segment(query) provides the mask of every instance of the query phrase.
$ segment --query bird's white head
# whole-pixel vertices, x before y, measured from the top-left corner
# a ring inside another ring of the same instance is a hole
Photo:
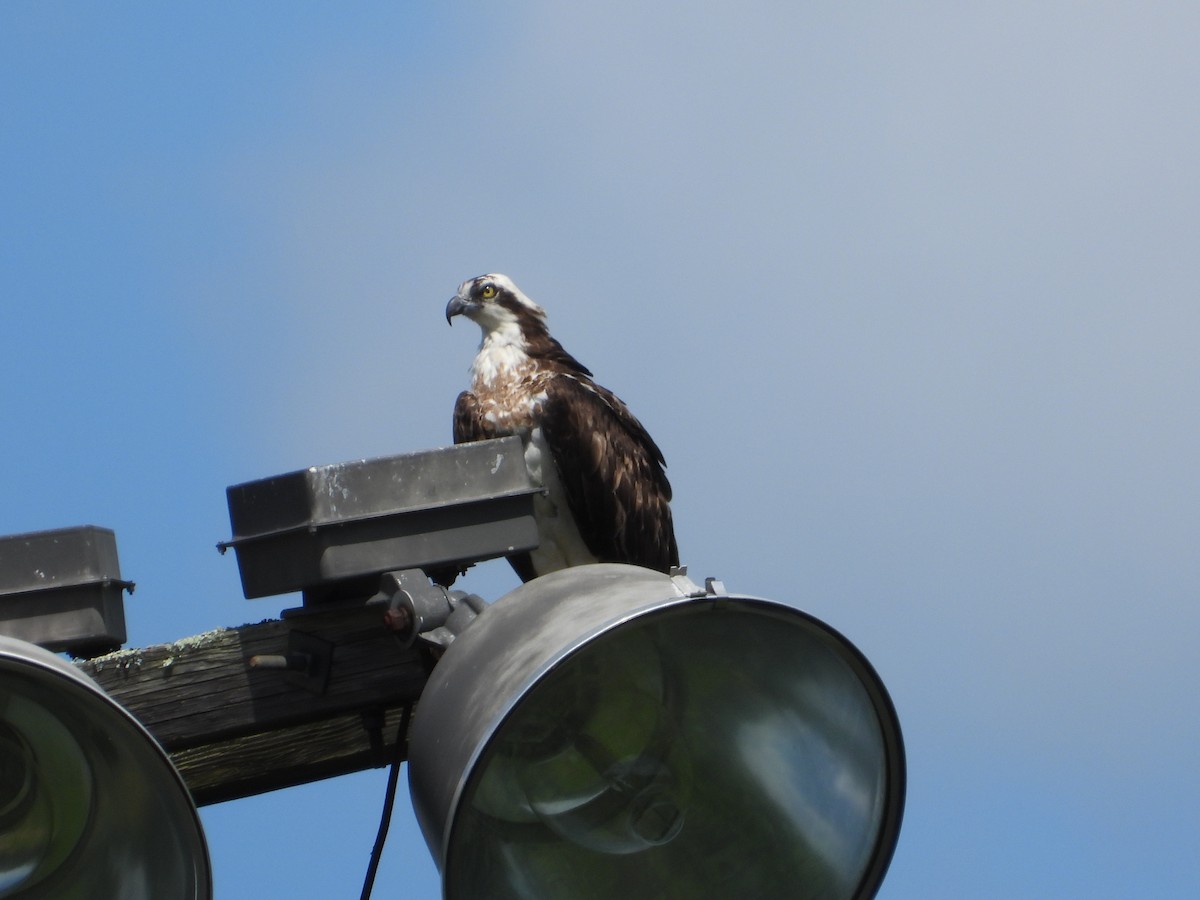
[[[554,342],[547,334],[544,310],[524,295],[506,275],[488,274],[464,281],[446,306],[446,317],[450,324],[456,315],[464,315],[481,326],[482,339],[472,367],[473,382],[478,386],[492,385],[499,376],[525,368],[532,348]]]
[[[463,315],[480,325],[486,338],[491,335],[499,336],[506,332],[512,332],[514,336],[533,323],[544,328],[545,311],[525,295],[510,278],[502,274],[486,274],[464,281],[446,306],[447,322],[451,322],[456,315]]]

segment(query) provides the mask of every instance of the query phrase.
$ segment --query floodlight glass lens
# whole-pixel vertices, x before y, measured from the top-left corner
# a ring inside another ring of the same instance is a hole
[[[681,898],[744,896],[759,898],[850,898],[856,896],[883,838],[886,817],[895,815],[897,787],[888,783],[892,755],[877,703],[854,659],[830,635],[794,617],[742,607],[695,605],[667,608],[615,628],[562,659],[523,696],[485,747],[464,789],[449,840],[445,868],[447,897]]]

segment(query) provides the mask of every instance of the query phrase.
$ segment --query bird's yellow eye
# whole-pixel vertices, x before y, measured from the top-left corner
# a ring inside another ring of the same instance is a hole
[[[496,287],[492,284],[489,283],[482,286],[480,293],[484,299],[491,299],[495,297],[497,292]]]

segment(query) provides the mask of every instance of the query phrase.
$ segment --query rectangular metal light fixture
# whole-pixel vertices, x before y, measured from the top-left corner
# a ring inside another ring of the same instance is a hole
[[[118,648],[127,640],[122,593],[134,585],[121,579],[114,532],[92,525],[0,537],[0,633],[33,643],[53,651],[67,651],[77,656],[96,656]]]
[[[306,602],[371,596],[383,572],[409,568],[433,569],[467,564],[537,547],[538,539],[532,500],[539,491],[529,480],[520,439],[511,437],[395,456],[315,467],[229,487],[227,494],[233,537],[219,549],[235,548],[245,597],[251,599],[303,590]]]

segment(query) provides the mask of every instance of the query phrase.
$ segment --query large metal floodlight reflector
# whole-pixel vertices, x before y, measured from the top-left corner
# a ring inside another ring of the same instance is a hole
[[[871,898],[879,887],[898,837],[905,794],[905,761],[899,725],[887,691],[866,659],[841,635],[812,617],[776,601],[727,594],[718,582],[701,591],[685,579],[625,565],[594,565],[565,570],[528,582],[487,608],[446,650],[424,690],[410,739],[410,786],[419,822],[442,874],[445,898],[621,898]]]
[[[208,853],[198,816],[184,783],[165,754],[142,725],[71,664],[40,647],[8,636],[0,636],[0,898],[75,900],[116,897],[125,900],[203,900],[212,896]]]

